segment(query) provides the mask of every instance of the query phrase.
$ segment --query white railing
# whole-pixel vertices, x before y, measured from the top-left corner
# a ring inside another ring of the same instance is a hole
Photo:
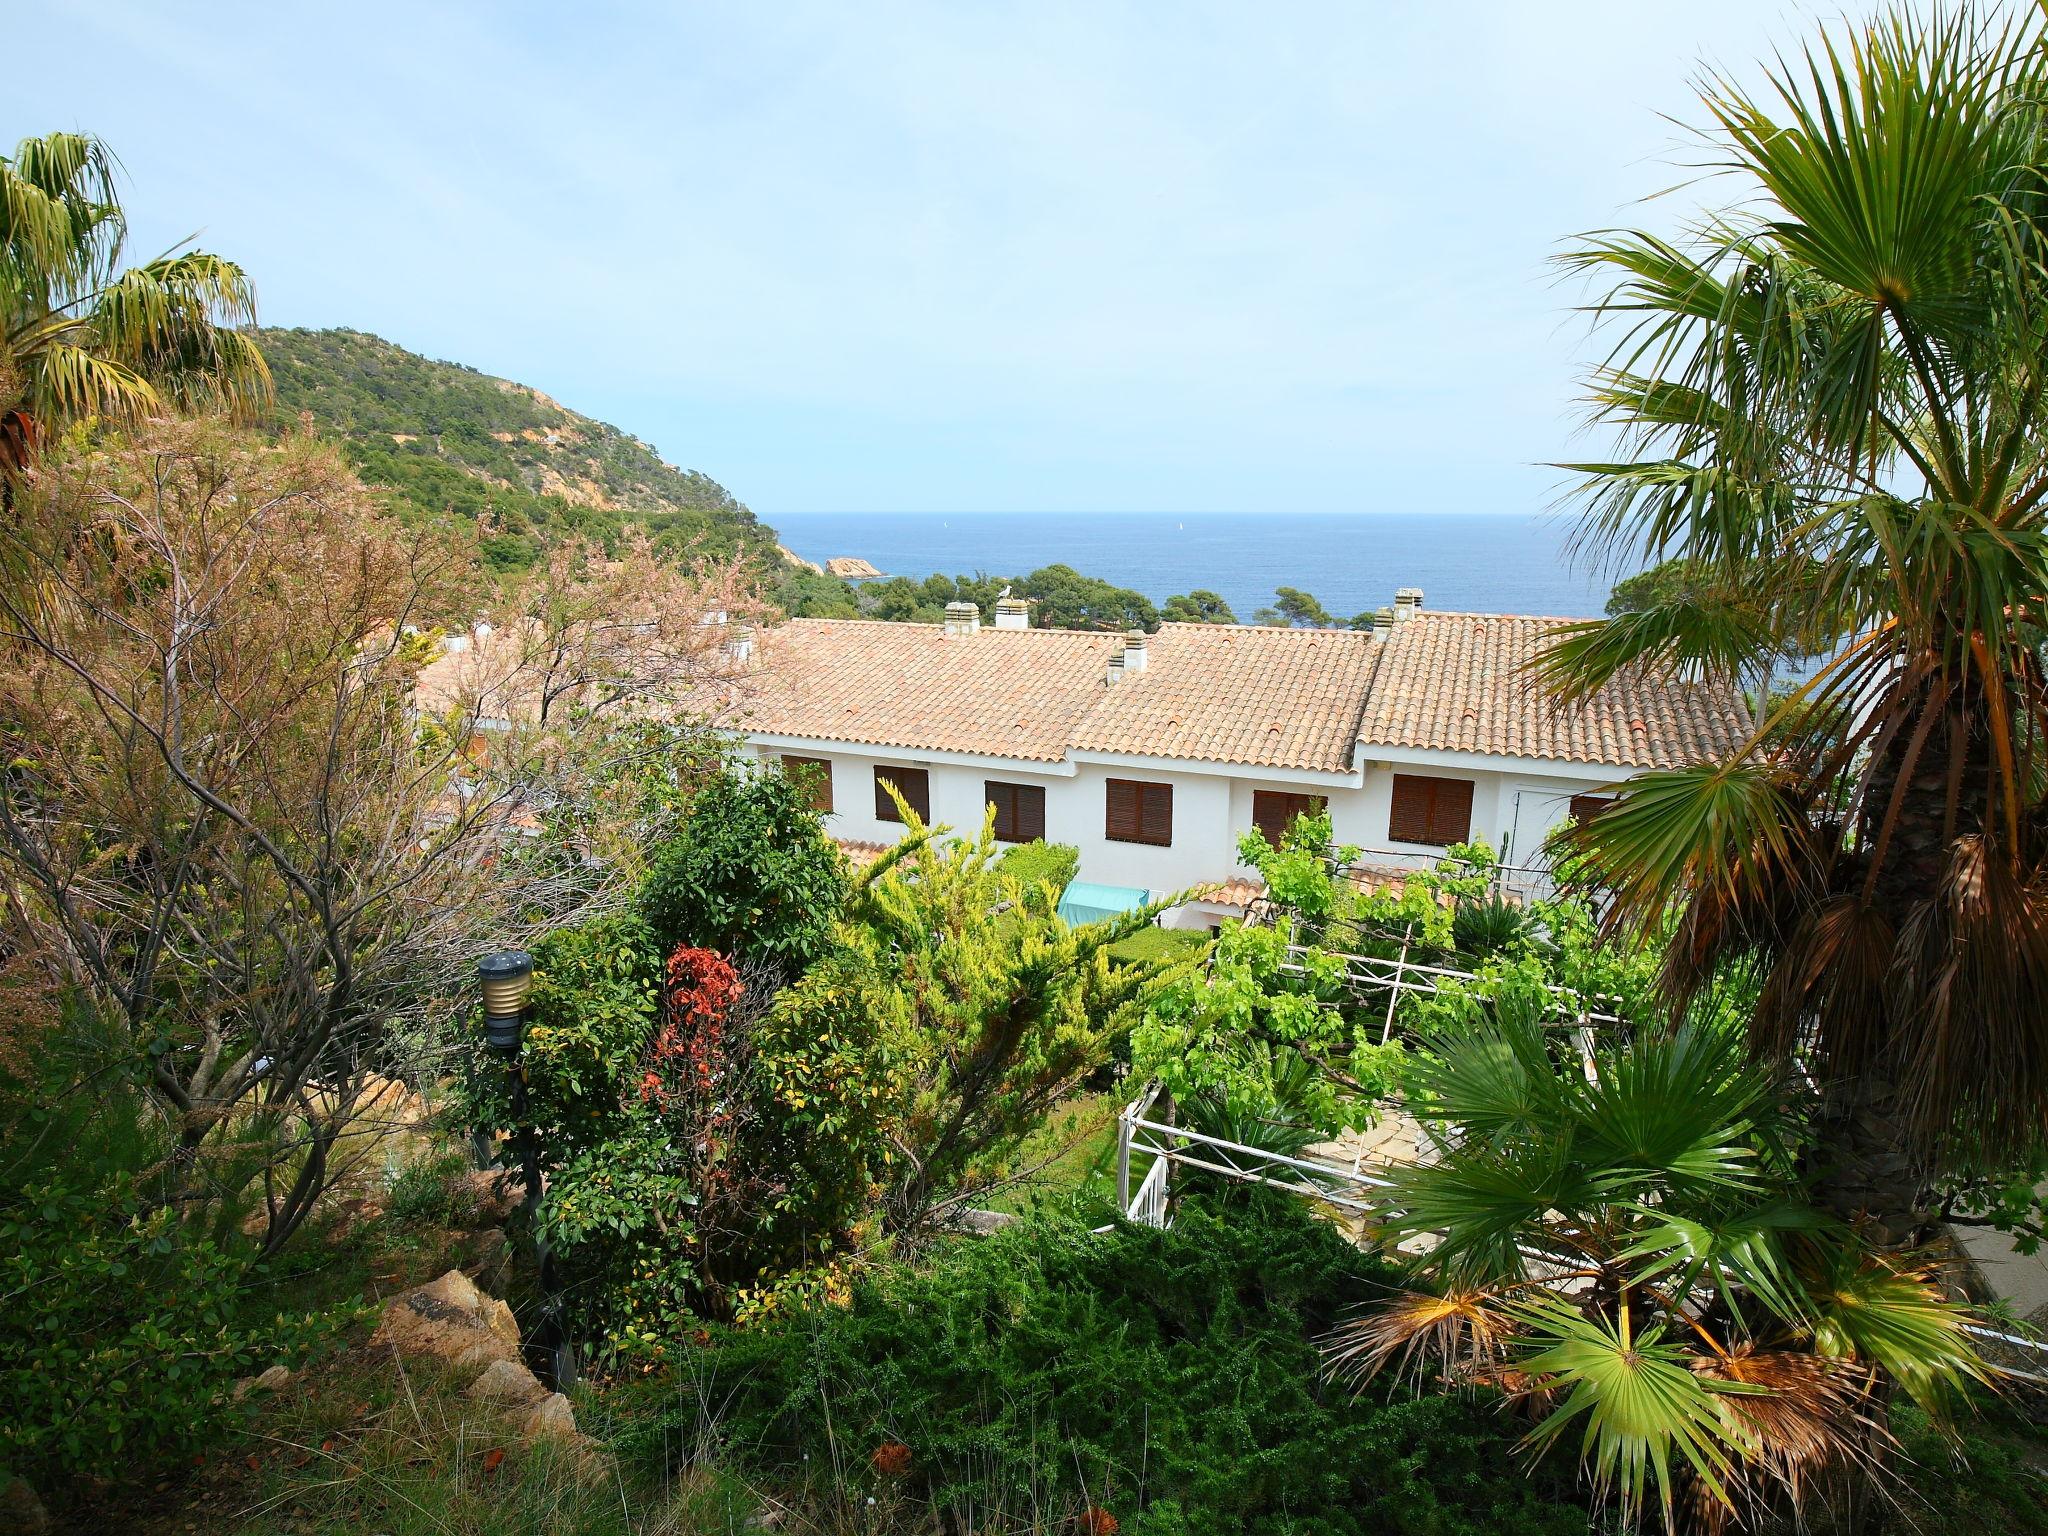
[[[1258,1183],[1359,1213],[1373,1209],[1372,1192],[1389,1188],[1388,1180],[1365,1171],[1359,1158],[1345,1164],[1330,1160],[1287,1155],[1216,1137],[1152,1116],[1162,1089],[1155,1081],[1119,1115],[1118,1203],[1128,1220],[1157,1227],[1166,1226],[1170,1168],[1175,1165],[1219,1174],[1240,1182]],[[1139,1153],[1153,1159],[1142,1181],[1133,1192],[1129,1178],[1133,1157]]]
[[[1126,1218],[1137,1224],[1162,1229],[1169,1226],[1168,1187],[1170,1160],[1160,1156],[1154,1160],[1125,1209]]]
[[[1409,941],[1406,937],[1396,959],[1327,950],[1300,944],[1287,944],[1281,968],[1291,974],[1307,974],[1306,957],[1312,954],[1328,955],[1342,963],[1342,981],[1358,996],[1383,990],[1390,993],[1381,1043],[1391,1036],[1397,1004],[1404,993],[1438,995],[1450,984],[1468,986],[1483,979],[1473,972],[1407,960]],[[1554,1007],[1549,1022],[1558,1027],[1613,1028],[1626,1021],[1610,1008],[1618,1000],[1601,994],[1587,995],[1559,985],[1544,985]]]

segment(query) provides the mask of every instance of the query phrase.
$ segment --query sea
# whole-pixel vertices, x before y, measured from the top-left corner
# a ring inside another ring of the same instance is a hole
[[[1602,613],[1614,573],[1598,574],[1574,562],[1567,551],[1569,522],[1554,515],[1372,513],[844,513],[783,513],[769,519],[789,549],[818,564],[838,555],[864,558],[887,575],[921,579],[929,574],[1020,576],[1058,562],[1160,601],[1173,594],[1204,588],[1224,596],[1241,622],[1272,602],[1278,585],[1312,593],[1338,620],[1391,603],[1397,587],[1421,587],[1427,609],[1588,617]]]

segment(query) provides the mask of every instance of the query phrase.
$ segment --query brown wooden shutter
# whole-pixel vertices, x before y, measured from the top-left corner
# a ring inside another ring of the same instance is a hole
[[[811,809],[821,814],[833,812],[833,783],[831,763],[827,759],[784,754],[779,761],[784,776],[807,792],[807,799]]]
[[[1138,786],[1129,780],[1109,779],[1105,786],[1105,838],[1114,841],[1137,842],[1139,829]]]
[[[999,842],[1022,843],[1044,838],[1045,833],[1045,789],[1041,786],[1012,784],[998,781],[985,781],[985,798],[996,810],[994,835]]]
[[[1279,846],[1283,835],[1298,817],[1321,815],[1327,803],[1326,797],[1304,793],[1255,790],[1253,796],[1253,823],[1275,849]]]
[[[1144,842],[1170,847],[1172,840],[1172,786],[1168,784],[1148,784],[1143,786],[1141,801],[1141,830]]]
[[[879,768],[874,769],[876,818],[885,821],[902,821],[884,785],[892,784],[922,822],[930,823],[929,775],[927,770],[912,768]]]
[[[1105,783],[1105,836],[1107,840],[1170,846],[1172,838],[1172,788],[1170,784],[1111,779]]]
[[[1420,775],[1395,774],[1388,836],[1395,841],[1444,847],[1470,839],[1473,784],[1467,780]]]
[[[1604,810],[1612,803],[1612,797],[1598,794],[1581,794],[1571,797],[1569,812],[1572,823],[1584,823]]]

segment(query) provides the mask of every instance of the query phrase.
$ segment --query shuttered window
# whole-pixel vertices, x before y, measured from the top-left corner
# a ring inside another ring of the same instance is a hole
[[[1105,836],[1108,840],[1170,847],[1172,840],[1172,788],[1170,784],[1114,779],[1106,780],[1106,807]]]
[[[878,767],[874,770],[875,788],[875,813],[878,820],[897,822],[902,820],[885,786],[892,784],[921,821],[928,824],[930,819],[929,776],[927,769]]]
[[[1421,775],[1398,774],[1394,775],[1389,838],[1398,842],[1442,846],[1468,841],[1471,833],[1472,781]]]
[[[1571,821],[1575,824],[1586,822],[1607,808],[1612,802],[1611,797],[1597,794],[1581,794],[1571,797],[1569,812]]]
[[[833,784],[831,762],[826,759],[784,754],[780,759],[781,769],[785,777],[807,793],[807,802],[812,810],[821,814],[833,812]]]
[[[1327,803],[1325,797],[1311,794],[1275,791],[1254,790],[1252,817],[1255,826],[1273,847],[1278,848],[1283,835],[1298,817],[1321,815]]]
[[[1006,843],[1026,843],[1045,837],[1045,789],[1041,786],[985,781],[985,801],[995,809],[994,836],[998,841]]]

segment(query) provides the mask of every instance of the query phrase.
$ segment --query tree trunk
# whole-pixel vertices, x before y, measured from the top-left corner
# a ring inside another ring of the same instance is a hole
[[[1915,1246],[1928,1237],[1937,1214],[1930,1168],[1911,1150],[1901,1094],[1893,1083],[1872,1074],[1823,1084],[1820,1120],[1811,1159],[1815,1174],[1814,1195],[1827,1211],[1861,1230],[1867,1240],[1883,1248],[1900,1249]]]
[[[1863,1039],[1822,1041],[1820,1122],[1813,1157],[1817,1197],[1829,1211],[1859,1226],[1870,1241],[1888,1249],[1914,1246],[1930,1237],[1938,1209],[1931,1189],[1936,1170],[1913,1123],[1914,1107],[1904,1076],[1908,1030],[1921,1015],[1922,989],[1930,980],[1896,950]],[[1882,857],[1873,879],[1860,862],[1848,866],[1859,895],[1867,879],[1870,905],[1899,936],[1916,910],[1939,895],[1948,874],[1954,840],[1982,830],[1990,799],[1990,743],[1981,706],[1950,696],[1913,754],[1920,718],[1906,719],[1869,767],[1858,833],[1859,848]],[[1953,751],[1958,731],[1964,748]]]

